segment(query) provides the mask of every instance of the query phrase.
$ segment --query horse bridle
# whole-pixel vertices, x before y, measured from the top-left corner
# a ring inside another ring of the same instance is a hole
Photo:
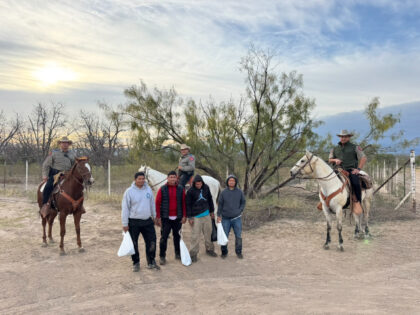
[[[79,170],[78,172],[81,177],[82,177],[82,181],[81,181],[75,176],[73,174],[74,170],[78,167],[79,160],[72,169],[71,173],[70,173],[76,181],[78,183],[82,186],[85,187],[85,183],[90,179],[86,180],[85,177],[86,175],[90,175],[91,177],[91,172],[88,170],[87,172],[81,173]]]
[[[305,164],[301,166],[298,166],[297,163],[294,165],[298,167],[298,171],[294,177],[297,177],[298,174],[302,175],[302,176],[297,178],[306,179],[310,179],[325,180],[325,181],[333,179],[335,177],[327,179],[333,174],[335,174],[334,171],[334,170],[330,173],[327,175],[323,177],[303,177],[303,174],[301,172],[309,163],[310,170],[311,168],[311,173],[315,172],[312,166],[311,161],[314,156],[313,154],[308,158],[308,157],[306,153],[305,155],[308,159]],[[315,161],[316,163],[316,160]]]

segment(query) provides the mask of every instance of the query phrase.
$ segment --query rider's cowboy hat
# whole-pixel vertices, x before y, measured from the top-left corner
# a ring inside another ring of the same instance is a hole
[[[337,135],[338,137],[345,136],[350,136],[350,137],[354,135],[347,130],[348,129],[344,129],[338,134]]]
[[[71,146],[72,142],[72,141],[68,139],[69,138],[65,136],[61,138],[58,142],[58,144],[63,143],[69,143]]]
[[[190,150],[190,147],[189,146],[185,144],[181,144],[180,150],[181,149],[182,150],[186,149]]]

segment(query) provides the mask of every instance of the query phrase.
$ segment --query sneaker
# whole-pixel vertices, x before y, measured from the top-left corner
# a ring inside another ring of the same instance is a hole
[[[217,254],[212,250],[206,250],[206,254],[209,256],[213,257],[217,257]]]
[[[175,259],[177,260],[181,260],[181,258],[180,254],[175,254]]]
[[[196,255],[192,256],[191,257],[192,264],[193,263],[197,262],[198,259]]]
[[[242,253],[237,253],[236,256],[237,254],[237,258],[242,259],[243,259],[243,257]]]
[[[222,260],[223,259],[227,258],[227,253],[222,253],[221,256]]]
[[[141,264],[137,263],[133,265],[133,272],[139,272],[140,270],[140,265]]]
[[[153,269],[160,270],[160,268],[156,263],[155,261],[152,261],[152,263],[148,264],[148,269]]]
[[[165,265],[166,263],[166,258],[164,257],[160,257],[160,265]]]

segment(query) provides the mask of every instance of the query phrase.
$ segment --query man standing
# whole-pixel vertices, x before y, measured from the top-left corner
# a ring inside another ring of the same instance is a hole
[[[50,195],[53,189],[54,180],[54,176],[61,171],[66,171],[70,170],[74,163],[76,157],[75,153],[71,150],[69,150],[69,146],[72,145],[72,141],[65,137],[63,137],[58,141],[60,149],[52,151],[47,157],[44,162],[42,166],[42,171],[43,181],[47,181],[43,191],[43,205],[40,211],[41,216],[45,218],[49,214],[53,211],[57,211],[55,209],[53,210],[49,202]]]
[[[237,178],[233,175],[229,175],[226,182],[227,188],[224,189],[220,195],[218,205],[218,214],[217,223],[221,222],[225,233],[228,238],[231,228],[233,228],[235,236],[235,250],[237,257],[241,259],[243,258],[242,251],[242,239],[241,235],[242,229],[242,221],[241,217],[245,207],[246,201],[243,192],[237,186]],[[226,258],[228,253],[228,248],[227,245],[221,247],[221,258]]]
[[[138,240],[140,233],[142,234],[146,248],[146,256],[148,268],[158,270],[161,268],[155,263],[156,247],[156,235],[154,225],[154,221],[156,214],[154,199],[152,190],[145,182],[145,174],[142,172],[137,172],[134,176],[134,181],[130,187],[125,191],[122,202],[122,223],[124,232],[129,231],[131,237],[135,248],[135,253],[132,257],[133,265],[133,271],[137,273],[140,269],[140,260],[138,246]]]
[[[336,146],[330,151],[329,160],[330,163],[334,163],[349,172],[349,178],[355,195],[357,200],[353,204],[353,211],[356,213],[362,213],[361,202],[361,189],[359,175],[360,171],[366,163],[367,159],[361,147],[357,145],[350,142],[350,137],[354,135],[346,130],[342,130],[337,136],[341,139]]]
[[[181,156],[179,161],[178,172],[180,181],[179,184],[183,187],[185,188],[185,186],[191,178],[193,176],[195,169],[195,157],[190,152],[190,147],[185,144],[181,144]]]
[[[204,236],[207,256],[217,257],[217,255],[214,251],[214,245],[211,240],[212,226],[211,218],[214,219],[214,206],[212,196],[209,187],[204,183],[202,178],[200,175],[196,175],[193,182],[192,186],[188,191],[186,195],[186,201],[187,215],[189,222],[192,227],[191,243],[190,254],[192,262],[197,262],[197,255],[199,251],[199,247],[200,233],[202,232]]]
[[[161,227],[160,250],[160,264],[165,266],[166,260],[167,240],[172,229],[173,240],[175,251],[175,258],[180,260],[180,236],[179,232],[182,226],[186,221],[185,192],[182,186],[176,184],[177,180],[176,171],[172,171],[168,173],[167,184],[163,185],[158,191],[156,198],[156,213],[157,217],[156,224]]]

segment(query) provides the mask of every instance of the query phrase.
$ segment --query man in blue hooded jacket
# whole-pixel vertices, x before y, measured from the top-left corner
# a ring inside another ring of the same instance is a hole
[[[235,236],[235,250],[237,257],[241,259],[243,258],[242,251],[242,239],[241,235],[242,229],[242,221],[241,217],[245,207],[246,202],[244,194],[237,186],[237,178],[233,175],[229,175],[226,181],[227,188],[224,189],[220,195],[218,203],[217,222],[221,222],[225,233],[228,238],[231,228],[233,228]],[[221,247],[221,258],[226,258],[228,253],[228,248],[227,245]]]

